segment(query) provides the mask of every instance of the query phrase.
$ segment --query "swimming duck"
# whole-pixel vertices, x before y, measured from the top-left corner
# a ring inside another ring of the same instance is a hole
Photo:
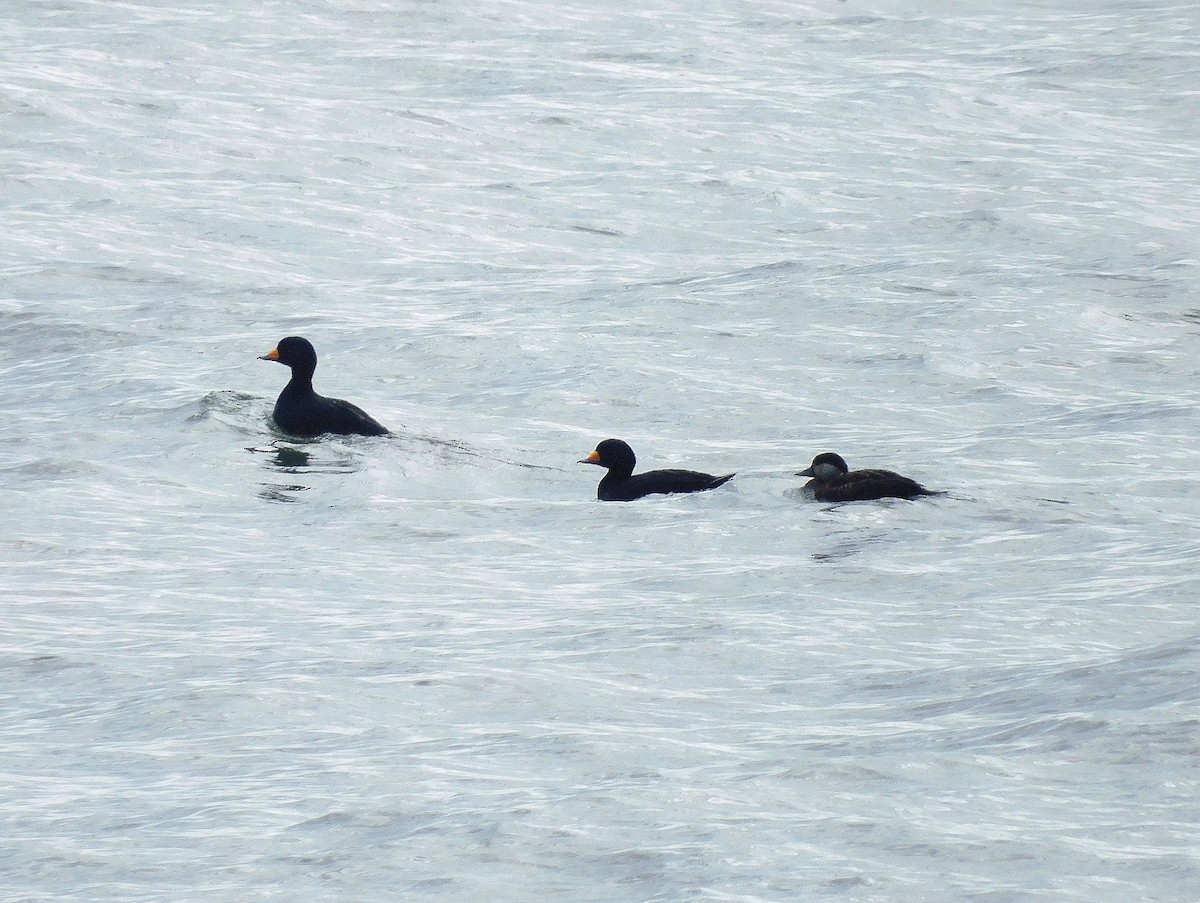
[[[812,478],[802,489],[821,502],[838,502],[872,500],[891,497],[910,499],[921,496],[942,494],[927,489],[913,480],[888,470],[870,469],[850,471],[843,457],[833,453],[823,453],[816,456],[809,467],[796,475]]]
[[[315,350],[309,341],[301,337],[293,336],[281,339],[276,348],[259,358],[284,364],[291,369],[291,379],[278,397],[273,413],[274,420],[281,429],[298,436],[310,437],[325,433],[366,435],[371,436],[388,434],[388,430],[360,408],[346,401],[322,396],[313,391],[312,379],[317,363]]]
[[[636,457],[628,444],[618,439],[606,439],[598,444],[595,450],[579,462],[601,466],[609,470],[598,485],[597,498],[603,501],[630,501],[652,494],[688,493],[709,490],[722,485],[733,477],[733,473],[717,476],[706,473],[679,469],[655,470],[636,475],[632,473],[636,464]]]

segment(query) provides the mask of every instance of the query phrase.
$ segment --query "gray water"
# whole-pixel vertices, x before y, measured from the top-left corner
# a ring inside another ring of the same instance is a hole
[[[284,2],[63,2],[9,3],[3,15],[0,249],[0,884],[4,901],[396,901],[1195,900],[1200,883],[1197,402],[1200,395],[1200,7],[1181,3],[792,3]],[[256,358],[293,333],[318,347],[317,390],[353,400],[394,430],[393,437],[293,440],[273,430],[269,412],[288,372]],[[740,472],[720,491],[610,505],[594,500],[599,470],[574,463],[609,435],[629,440],[644,465]],[[803,500],[794,472],[828,449],[859,466],[889,466],[949,494],[930,500],[827,506]]]

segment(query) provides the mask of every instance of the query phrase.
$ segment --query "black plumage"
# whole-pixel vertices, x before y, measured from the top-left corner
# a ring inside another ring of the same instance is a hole
[[[891,497],[908,499],[941,493],[929,490],[913,480],[888,470],[876,469],[850,470],[842,457],[833,453],[822,453],[815,457],[810,467],[796,474],[812,478],[802,489],[821,502],[841,502],[871,500]]]
[[[388,430],[360,408],[346,401],[322,396],[314,391],[311,380],[318,360],[311,342],[301,337],[292,336],[281,339],[276,348],[260,358],[284,364],[291,369],[291,379],[278,398],[273,411],[274,420],[281,429],[298,436],[309,437],[330,433],[347,435],[352,434],[374,436],[388,434]]]
[[[579,463],[593,464],[606,468],[608,472],[598,485],[597,498],[603,501],[630,501],[652,494],[688,493],[709,490],[722,485],[733,477],[733,473],[720,476],[690,470],[674,469],[655,470],[636,475],[632,473],[636,465],[636,458],[630,446],[622,440],[608,439],[599,443],[594,451]]]

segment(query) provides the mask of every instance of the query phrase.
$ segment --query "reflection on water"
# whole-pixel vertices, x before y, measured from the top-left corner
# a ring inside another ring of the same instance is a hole
[[[276,446],[273,464],[276,468],[286,472],[296,472],[308,466],[312,456],[303,450],[287,446]]]
[[[279,473],[291,475],[324,474],[349,474],[360,470],[353,456],[346,454],[337,454],[326,446],[312,445],[317,451],[312,452],[277,440],[266,446],[252,446],[245,449],[252,454],[260,455],[270,469]],[[270,501],[294,502],[296,493],[308,491],[311,487],[296,482],[280,483],[263,483],[259,496]],[[321,452],[332,452],[326,460],[321,457]]]
[[[264,455],[267,465],[280,472],[291,474],[320,473],[343,474],[354,473],[361,469],[356,463],[353,456],[346,454],[331,454],[329,458],[324,460],[317,454],[276,440],[267,446],[259,447],[249,447],[245,449],[252,454]],[[333,451],[322,447],[321,451]]]
[[[259,493],[259,497],[267,501],[280,502],[293,502],[300,501],[292,494],[307,491],[309,487],[297,484],[286,485],[282,484],[270,484],[264,483]]]

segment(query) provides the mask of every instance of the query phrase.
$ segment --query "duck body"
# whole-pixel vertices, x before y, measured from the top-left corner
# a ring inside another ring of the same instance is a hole
[[[313,437],[327,433],[345,435],[365,435],[369,436],[386,435],[389,431],[359,407],[347,401],[321,396],[314,391],[311,386],[297,386],[294,378],[281,393],[274,407],[273,418],[281,429],[296,436]]]
[[[802,490],[821,502],[841,502],[875,500],[885,498],[913,499],[922,496],[939,495],[943,493],[927,489],[915,481],[889,470],[877,469],[866,469],[850,471],[844,459],[833,453],[824,453],[817,456],[809,467],[796,475],[811,477]]]
[[[312,379],[317,360],[313,346],[304,338],[293,336],[282,339],[274,350],[259,359],[275,361],[290,367],[293,375],[277,399],[273,413],[274,420],[281,429],[296,436],[312,437],[327,433],[346,435],[386,435],[389,431],[359,407],[347,401],[321,396],[313,390]]]
[[[706,473],[681,469],[656,470],[634,475],[632,471],[636,465],[636,458],[630,446],[621,440],[609,439],[601,442],[589,456],[579,462],[603,466],[609,471],[600,482],[597,491],[597,498],[602,501],[631,501],[653,494],[691,493],[713,489],[730,480],[735,474],[716,476]]]

